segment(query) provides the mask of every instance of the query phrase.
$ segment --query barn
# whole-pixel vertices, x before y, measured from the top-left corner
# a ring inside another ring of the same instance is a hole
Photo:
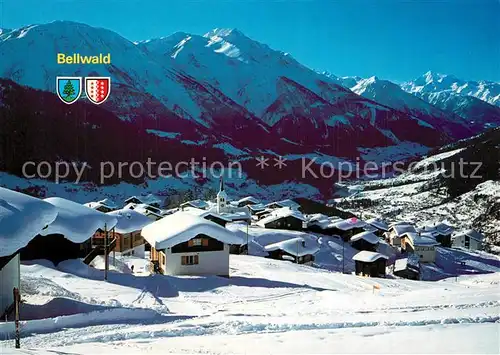
[[[374,252],[368,251],[361,251],[354,255],[352,259],[355,261],[355,271],[356,275],[366,276],[373,277],[385,277],[386,271],[386,264],[388,257],[382,254]]]
[[[303,264],[311,265],[314,261],[314,254],[320,249],[316,246],[310,246],[306,245],[305,241],[302,237],[297,237],[268,245],[264,248],[268,253],[268,258],[291,261],[296,263]]]

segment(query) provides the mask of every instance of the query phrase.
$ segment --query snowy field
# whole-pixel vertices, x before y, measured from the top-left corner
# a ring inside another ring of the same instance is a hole
[[[77,260],[65,261],[56,267],[45,261],[22,265],[23,318],[21,352],[13,350],[13,323],[0,323],[1,354],[55,354],[198,353],[215,354],[238,353],[260,354],[269,353],[498,353],[500,322],[500,263],[498,258],[484,253],[473,254],[469,252],[440,248],[438,256],[440,263],[427,266],[424,272],[440,280],[435,282],[413,281],[391,277],[372,279],[331,271],[341,268],[341,243],[334,237],[320,237],[298,232],[272,231],[249,227],[250,251],[258,254],[261,244],[300,236],[320,247],[315,267],[306,266],[254,256],[230,255],[231,277],[177,277],[147,274],[137,259],[122,260],[109,275],[109,280],[104,282],[99,260],[93,269]],[[246,235],[246,228],[236,224],[230,228]],[[137,275],[127,272],[132,264],[139,265]],[[346,244],[345,256],[350,257],[355,251]],[[346,270],[352,270],[352,263],[346,263]],[[452,271],[470,275],[455,276]],[[468,263],[464,266],[459,262],[466,259]]]

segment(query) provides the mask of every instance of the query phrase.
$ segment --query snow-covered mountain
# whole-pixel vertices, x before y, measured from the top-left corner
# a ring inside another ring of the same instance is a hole
[[[426,94],[440,92],[450,92],[464,96],[472,96],[493,105],[500,106],[500,83],[488,81],[468,81],[460,79],[452,75],[446,75],[429,71],[422,76],[412,81],[403,84],[402,86],[404,90],[414,94]]]
[[[47,92],[55,97],[55,77],[60,76],[109,76],[113,79],[110,100],[100,106],[99,114],[108,118],[102,129],[114,126],[117,117],[126,123],[115,128],[121,131],[136,130],[134,139],[146,142],[157,158],[165,158],[147,137],[154,135],[154,139],[176,146],[176,160],[191,154],[196,146],[196,156],[205,153],[215,159],[220,152],[228,157],[238,156],[244,161],[245,169],[256,169],[250,162],[254,154],[291,156],[296,161],[302,157],[320,154],[336,161],[340,158],[352,161],[359,157],[364,160],[376,153],[378,160],[405,159],[472,134],[453,114],[445,113],[402,91],[391,93],[395,98],[388,100],[379,95],[369,95],[366,89],[361,96],[345,87],[362,79],[354,77],[339,78],[329,74],[321,74],[301,64],[290,55],[249,38],[237,30],[215,29],[202,36],[180,32],[162,38],[133,42],[109,30],[67,21],[58,21],[1,32],[0,37],[0,77],[46,92],[31,91],[5,84],[38,107],[47,99]],[[57,64],[56,53],[91,55],[111,53],[111,65]],[[259,178],[259,182],[278,184],[301,174],[290,171],[270,175],[272,180]],[[68,107],[58,107],[57,97],[52,115],[72,115]],[[23,107],[16,102],[5,109],[9,115],[18,116]],[[38,122],[38,118],[29,116],[33,131],[51,122]],[[57,146],[53,146],[47,156],[57,156]],[[262,175],[262,171],[252,171],[251,176]],[[96,157],[80,157],[94,161]],[[120,142],[116,142],[116,149],[120,149]],[[146,157],[151,151],[139,155]],[[119,139],[115,132],[109,133]]]

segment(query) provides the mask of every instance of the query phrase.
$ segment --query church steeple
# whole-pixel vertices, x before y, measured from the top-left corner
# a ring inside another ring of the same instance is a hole
[[[225,191],[224,190],[224,185],[223,178],[221,175],[220,182],[220,186],[219,191],[217,195],[217,213],[221,213],[225,211],[227,202],[227,195]]]

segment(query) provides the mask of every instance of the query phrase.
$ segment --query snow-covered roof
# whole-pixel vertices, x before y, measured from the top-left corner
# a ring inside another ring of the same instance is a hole
[[[369,231],[365,231],[357,234],[351,237],[349,241],[354,242],[362,239],[371,244],[378,244],[380,241],[378,237],[373,233]]]
[[[388,257],[380,253],[368,251],[360,251],[359,253],[355,254],[352,258],[352,260],[364,262],[369,262],[367,263],[373,262],[381,258],[386,259],[387,261]]]
[[[253,204],[259,204],[260,202],[261,201],[252,196],[248,196],[236,201],[236,204],[244,203],[245,202],[249,202]]]
[[[305,221],[305,219],[301,212],[297,211],[297,210],[286,207],[281,207],[283,208],[276,209],[272,211],[270,215],[263,218],[257,222],[257,225],[264,227],[267,224],[282,218],[291,217],[293,217],[302,221]]]
[[[169,248],[181,243],[185,242],[195,237],[199,234],[204,234],[227,244],[243,244],[243,240],[234,233],[227,229],[215,223],[200,217],[187,213],[179,212],[167,216],[146,226],[142,230],[141,235],[157,250]]]
[[[11,255],[28,244],[41,230],[54,221],[57,215],[57,209],[52,205],[44,201],[24,194],[0,187],[0,257]]]
[[[141,203],[146,204],[161,204],[161,199],[158,197],[152,194],[149,194],[145,196],[132,196],[126,199],[125,202],[126,203],[127,203],[132,200],[135,199],[139,200]]]
[[[316,246],[307,246],[303,238],[297,237],[268,245],[263,248],[269,252],[277,250],[282,250],[292,255],[296,256],[313,255],[320,249]]]
[[[266,207],[265,205],[261,203],[256,203],[258,204],[248,205],[248,208],[252,210],[253,211],[261,211],[266,209]]]
[[[426,232],[430,232],[434,235],[441,235],[445,236],[446,235],[450,235],[454,232],[454,228],[446,223],[440,222],[441,223],[429,224],[425,225],[421,228],[418,230]]]
[[[272,202],[266,205],[267,206],[271,206],[275,204],[281,207],[288,207],[291,209],[299,209],[300,207],[300,205],[294,201],[289,199],[285,199],[280,201]]]
[[[91,202],[85,203],[83,205],[85,206],[96,210],[102,207],[109,208],[107,209],[112,210],[115,208],[105,205],[107,204],[102,203],[99,201],[95,202]]]
[[[368,224],[363,227],[363,228],[365,231],[374,232],[376,232],[380,230],[372,225]]]
[[[222,216],[231,221],[246,220],[248,220],[252,218],[252,216],[249,209],[245,207],[231,209],[230,211],[221,213]]]
[[[374,218],[367,220],[366,222],[372,226],[380,230],[387,231],[388,231],[389,227],[387,223],[380,219]]]
[[[228,222],[233,221],[230,219],[223,215],[218,213],[214,210],[208,210],[191,207],[186,207],[181,211],[183,212],[191,214],[202,218],[206,218],[206,217],[211,215],[211,216],[219,218]]]
[[[193,200],[185,202],[180,205],[181,207],[186,206],[191,206],[197,208],[204,209],[208,207],[209,206],[207,202],[199,199],[195,199],[197,200]]]
[[[464,236],[462,235],[468,236],[472,239],[482,242],[484,238],[484,235],[481,233],[472,229],[468,229],[468,230],[458,232],[452,236],[453,239],[457,238],[455,237]]]
[[[157,218],[161,218],[163,215],[164,211],[156,207],[146,204],[140,204],[128,203],[127,205],[123,207],[123,210],[133,210],[144,215],[153,215],[159,217]]]
[[[120,234],[129,233],[142,230],[148,224],[152,223],[152,220],[146,216],[134,210],[128,209],[115,210],[117,211],[108,212],[107,214],[116,218],[118,223],[115,226],[115,231]]]
[[[415,246],[436,246],[441,244],[437,242],[437,241],[428,234],[428,235],[421,234],[414,232],[406,232],[401,235],[401,237],[407,236],[410,240],[411,244]]]
[[[405,224],[399,224],[390,227],[398,237],[404,234],[405,233],[416,233],[417,231],[413,225]]]
[[[356,228],[363,228],[366,224],[367,223],[355,217],[347,219],[338,221],[332,223],[331,227],[346,231]]]
[[[418,270],[419,268],[419,259],[417,255],[415,254],[411,254],[406,258],[404,258],[395,260],[394,269],[394,271],[401,271],[410,268]]]
[[[115,226],[117,222],[116,218],[83,205],[69,200],[57,197],[45,198],[44,201],[53,205],[57,210],[57,217],[47,228],[40,232],[40,235],[61,234],[67,239],[75,243],[81,243],[87,240],[99,229],[105,229],[105,227],[109,230]]]

